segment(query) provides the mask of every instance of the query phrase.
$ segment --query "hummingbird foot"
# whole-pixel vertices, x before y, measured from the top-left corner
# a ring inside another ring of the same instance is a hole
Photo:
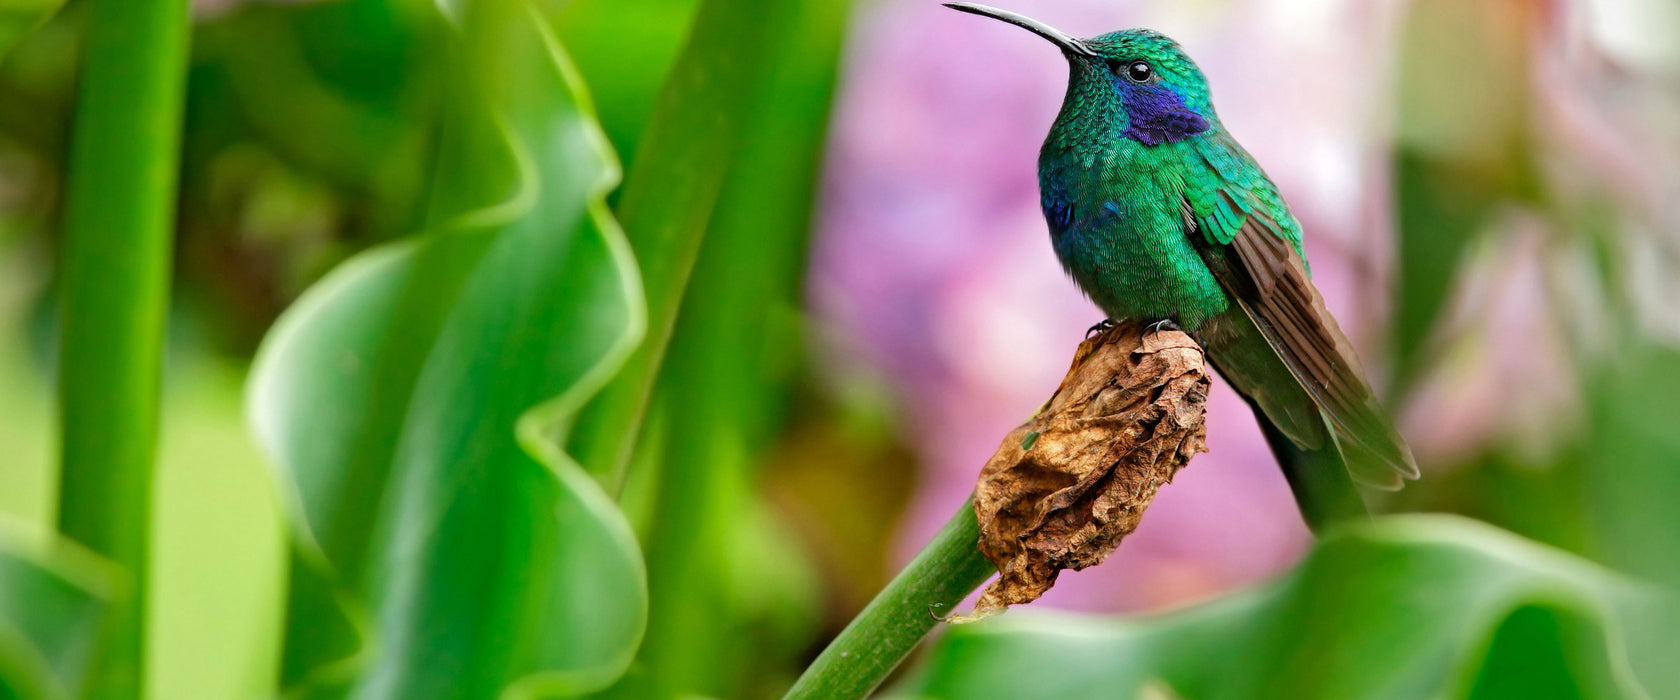
[[[1146,327],[1153,333],[1158,334],[1163,330],[1183,331],[1176,322],[1169,318],[1162,319],[1151,324]]]
[[[1087,331],[1085,338],[1088,339],[1094,336],[1112,329],[1117,324],[1111,319],[1106,318],[1098,323],[1091,326]]]

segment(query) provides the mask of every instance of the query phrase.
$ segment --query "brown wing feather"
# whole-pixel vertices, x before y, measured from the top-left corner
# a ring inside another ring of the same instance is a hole
[[[1341,442],[1345,458],[1359,480],[1379,486],[1398,486],[1394,472],[1415,479],[1419,475],[1411,452],[1389,423],[1364,379],[1363,372],[1349,342],[1325,306],[1322,297],[1311,282],[1301,258],[1290,243],[1270,230],[1261,216],[1252,212],[1234,237],[1228,249],[1236,254],[1221,256],[1227,264],[1210,266],[1306,390],[1314,397],[1340,435],[1352,439],[1354,446]],[[1368,468],[1370,462],[1347,452],[1360,447],[1394,470]]]

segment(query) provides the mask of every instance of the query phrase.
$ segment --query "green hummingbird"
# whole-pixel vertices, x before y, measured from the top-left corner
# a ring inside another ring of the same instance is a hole
[[[1314,529],[1367,512],[1354,482],[1391,490],[1418,474],[1412,454],[1377,403],[1353,351],[1312,282],[1302,246],[1301,227],[1264,171],[1220,124],[1204,74],[1173,40],[1149,29],[1130,29],[1081,40],[1019,14],[975,4],[954,1],[946,6],[1023,27],[1058,46],[1069,63],[1068,87],[1062,107],[1041,148],[1038,173],[1042,205],[1054,250],[1066,271],[1111,321],[1129,320],[1178,328],[1196,337],[1216,369],[1250,404],[1308,522]]]

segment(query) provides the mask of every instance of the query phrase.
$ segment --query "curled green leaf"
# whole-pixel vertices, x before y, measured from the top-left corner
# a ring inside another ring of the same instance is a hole
[[[425,234],[357,256],[318,284],[278,323],[259,355],[249,396],[251,418],[293,501],[304,580],[293,577],[282,682],[293,692],[314,697],[548,697],[574,695],[602,688],[624,673],[647,620],[645,571],[635,539],[616,506],[559,447],[578,408],[615,373],[644,331],[640,283],[627,245],[602,200],[619,173],[574,72],[546,22],[527,2],[484,0],[462,7],[444,47],[452,56],[451,94]]]
[[[1020,612],[952,630],[899,692],[899,696],[950,698],[1081,697],[1137,697],[1146,688],[1184,698],[1669,697],[1680,687],[1680,673],[1664,654],[1674,648],[1680,605],[1668,594],[1484,524],[1456,516],[1394,516],[1341,530],[1324,539],[1297,569],[1277,582],[1162,617],[1111,619]]]

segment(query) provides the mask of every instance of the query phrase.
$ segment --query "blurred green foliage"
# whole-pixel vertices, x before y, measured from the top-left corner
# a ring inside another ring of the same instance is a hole
[[[145,683],[144,644],[149,614],[147,602],[153,560],[150,530],[133,525],[151,521],[161,416],[158,404],[172,274],[182,112],[190,31],[189,8],[172,0],[88,0],[66,177],[58,274],[58,531],[110,561],[123,576],[122,594],[112,599],[99,653],[91,656],[91,672],[83,692],[88,698],[129,698]]]
[[[556,448],[577,409],[616,370],[643,330],[635,264],[602,200],[618,171],[546,19],[525,2],[472,2],[449,26],[439,48],[448,57],[443,119],[423,234],[363,253],[339,267],[289,310],[271,333],[252,374],[250,410],[256,429],[287,481],[299,530],[281,686],[304,697],[490,697],[510,687],[534,696],[575,695],[605,687],[622,672],[641,637],[646,613],[643,564],[627,522],[599,487]]]
[[[1097,698],[1120,697],[1201,698],[1602,698],[1667,697],[1680,686],[1680,673],[1670,656],[1680,607],[1672,597],[1480,523],[1450,516],[1396,516],[1342,530],[1326,539],[1289,575],[1268,585],[1179,612],[1144,619],[1103,621],[1042,614],[956,628],[894,696],[933,698]]]
[[[0,57],[4,57],[21,37],[33,30],[56,10],[62,4],[62,0],[8,0],[0,3]]]
[[[662,456],[646,472],[649,558],[665,564],[650,571],[653,612],[640,675],[619,690],[620,698],[698,691],[712,697],[761,697],[781,690],[813,636],[819,593],[807,558],[775,522],[758,490],[759,464],[785,426],[786,387],[798,366],[800,339],[796,322],[813,197],[846,8],[842,3],[778,3],[748,11],[762,22],[752,42],[762,42],[761,75],[744,98],[743,140],[724,179],[674,332],[669,356],[661,370],[657,409],[664,429],[641,447]]]
[[[1680,534],[1680,520],[1663,515],[1664,504],[1680,487],[1677,446],[1667,425],[1677,406],[1673,384],[1677,368],[1672,347],[1643,322],[1633,265],[1641,219],[1649,215],[1624,204],[1609,181],[1559,176],[1559,167],[1596,168],[1584,153],[1545,131],[1548,106],[1538,91],[1541,28],[1558,18],[1541,5],[1503,0],[1482,3],[1418,0],[1407,11],[1399,70],[1399,130],[1394,168],[1400,245],[1394,328],[1398,391],[1405,397],[1431,370],[1448,382],[1466,379],[1449,370],[1454,358],[1489,340],[1450,322],[1449,293],[1462,292],[1485,259],[1521,255],[1521,240],[1501,233],[1500,222],[1523,216],[1544,228],[1539,264],[1546,270],[1539,320],[1564,338],[1559,376],[1533,378],[1556,384],[1580,399],[1537,440],[1503,435],[1438,468],[1440,475],[1397,493],[1391,507],[1466,513],[1631,573],[1680,587],[1680,549],[1649,545]],[[1536,346],[1519,350],[1543,356],[1556,350]],[[1480,326],[1493,327],[1497,319],[1478,319]]]
[[[119,595],[120,575],[108,563],[68,541],[47,535],[44,542],[31,542],[28,534],[8,529],[0,539],[0,696],[11,698],[70,698],[86,686],[86,673],[98,648],[101,631],[108,625],[112,600]]]
[[[891,429],[811,387],[800,299],[827,124],[851,4],[664,0],[334,0],[299,4],[239,3],[202,10],[195,23],[181,154],[173,300],[153,516],[130,527],[151,532],[145,695],[158,698],[325,697],[775,697],[885,578],[886,542],[913,475]],[[1621,575],[1680,587],[1680,523],[1668,503],[1680,490],[1672,396],[1680,396],[1680,355],[1640,327],[1627,281],[1621,211],[1609,192],[1560,192],[1543,164],[1568,157],[1539,135],[1530,3],[1415,0],[1400,38],[1394,175],[1398,236],[1392,339],[1396,394],[1403,402],[1434,380],[1461,340],[1448,325],[1455,293],[1512,210],[1550,227],[1549,256],[1590,261],[1604,338],[1569,345],[1567,382],[1581,398],[1579,425],[1539,454],[1506,440],[1478,446],[1388,501],[1389,509],[1463,512],[1568,554],[1458,518],[1397,517],[1330,537],[1285,579],[1171,615],[1131,620],[1015,615],[953,630],[893,692],[922,697],[1671,697],[1680,686],[1666,660],[1680,622],[1672,595]],[[66,159],[88,5],[0,1],[0,328],[0,497],[0,509],[23,524],[0,529],[0,695],[71,698],[86,681],[124,572],[49,534],[58,511],[50,415]],[[577,416],[626,360],[607,408]],[[640,344],[644,290],[652,299],[651,343]]]

